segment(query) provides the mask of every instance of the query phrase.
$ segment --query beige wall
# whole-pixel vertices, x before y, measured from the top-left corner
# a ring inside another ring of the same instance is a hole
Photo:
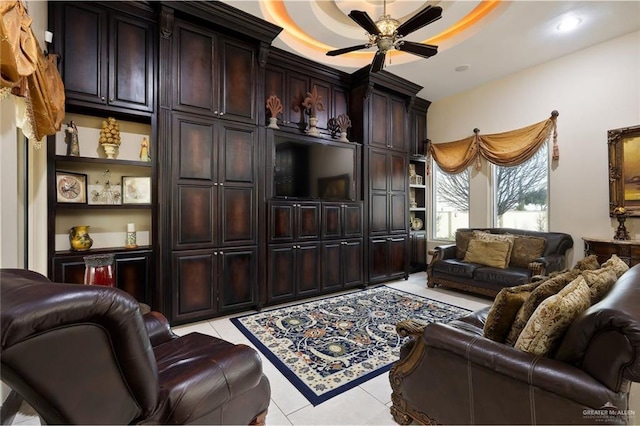
[[[484,133],[495,133],[514,129],[546,119],[553,110],[558,110],[558,142],[560,150],[560,161],[552,167],[550,175],[550,230],[570,233],[574,240],[573,263],[583,257],[582,236],[612,238],[618,223],[609,217],[607,130],[640,124],[640,32],[635,32],[523,71],[459,94],[434,102],[428,111],[428,137],[435,143],[451,141],[471,135],[474,128],[478,128]],[[489,226],[491,222],[489,197],[490,189],[490,169],[486,163],[480,172],[473,171],[471,181],[471,226]],[[626,224],[632,238],[640,238],[640,219],[629,219]]]

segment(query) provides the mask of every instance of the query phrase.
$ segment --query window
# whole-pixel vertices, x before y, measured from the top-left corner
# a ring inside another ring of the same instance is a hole
[[[548,143],[545,143],[532,158],[526,162],[514,167],[493,166],[493,178],[495,183],[493,196],[494,202],[494,226],[499,227],[523,229],[537,231],[548,231],[548,186],[549,162]]]
[[[465,228],[469,226],[469,168],[457,174],[450,174],[443,172],[433,161],[433,182],[434,194],[433,201],[434,209],[432,225],[432,234],[434,239],[439,240],[455,240],[455,233],[458,228]]]

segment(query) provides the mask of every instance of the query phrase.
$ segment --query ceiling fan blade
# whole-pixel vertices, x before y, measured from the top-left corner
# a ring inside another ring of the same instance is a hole
[[[343,48],[330,51],[325,54],[328,56],[335,56],[347,53],[354,51],[371,47],[371,45],[369,44],[363,44],[365,45],[360,45]]]
[[[427,58],[436,55],[438,50],[438,46],[418,43],[406,41],[402,41],[397,43],[396,48],[399,50],[414,54],[420,56]]]
[[[386,55],[387,54],[380,51],[378,51],[375,55],[372,64],[371,63],[370,73],[375,73],[383,69],[384,64]]]
[[[436,7],[429,5],[402,24],[398,27],[397,32],[399,36],[403,37],[441,18],[442,12],[442,8],[436,5]]]
[[[363,11],[353,10],[348,15],[348,16],[371,35],[379,35],[380,31],[375,23],[367,13]]]

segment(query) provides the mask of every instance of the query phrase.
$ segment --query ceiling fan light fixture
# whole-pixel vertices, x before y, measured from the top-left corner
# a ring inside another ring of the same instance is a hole
[[[392,37],[401,23],[398,20],[394,19],[389,15],[382,15],[375,23],[380,31],[380,36],[387,37]]]

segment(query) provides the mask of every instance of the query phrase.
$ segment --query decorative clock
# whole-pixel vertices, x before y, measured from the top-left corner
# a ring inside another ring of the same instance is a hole
[[[56,174],[56,180],[57,202],[60,203],[77,203],[82,204],[87,202],[86,189],[87,175],[83,174],[57,171]]]

